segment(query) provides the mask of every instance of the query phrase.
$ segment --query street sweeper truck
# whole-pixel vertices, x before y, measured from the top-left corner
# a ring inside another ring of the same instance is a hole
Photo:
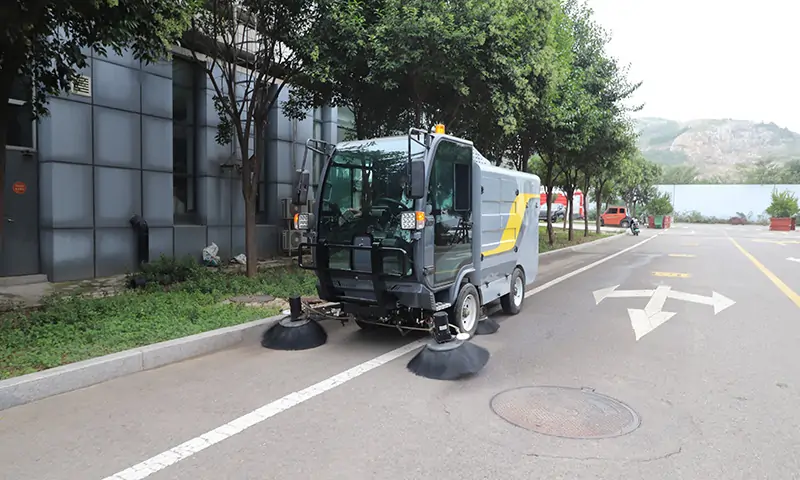
[[[316,273],[319,298],[327,303],[322,316],[351,320],[362,328],[389,326],[404,332],[416,330],[429,332],[433,340],[408,365],[415,373],[433,378],[456,378],[480,370],[488,360],[489,352],[468,341],[473,335],[497,331],[497,325],[485,315],[487,305],[498,300],[505,313],[517,314],[523,305],[526,286],[532,285],[538,270],[538,218],[540,183],[538,176],[495,166],[477,151],[470,141],[446,134],[443,125],[437,125],[429,131],[412,128],[407,135],[341,142],[337,146],[309,139],[306,149],[322,154],[325,159],[313,212],[295,214],[295,228],[305,230],[307,241],[299,246],[298,266]],[[307,348],[325,343],[327,336],[316,322],[320,308],[302,312],[298,303],[293,303],[291,316],[267,331],[262,344],[267,348],[290,349]],[[302,166],[293,200],[296,205],[306,204],[310,177]],[[303,255],[303,249],[311,251],[310,263]]]

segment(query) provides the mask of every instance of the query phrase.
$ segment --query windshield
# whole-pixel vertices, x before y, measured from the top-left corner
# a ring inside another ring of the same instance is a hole
[[[329,243],[352,244],[357,237],[369,235],[383,246],[404,248],[409,254],[408,260],[409,274],[411,261],[411,233],[400,229],[400,213],[413,209],[413,200],[407,197],[407,159],[408,137],[393,138],[346,143],[333,153],[320,193],[321,206],[320,215],[319,238]],[[330,268],[352,270],[351,249],[332,249]],[[400,274],[402,261],[400,252],[385,252],[384,271],[388,273]],[[354,258],[358,270],[369,270],[369,253],[356,251]],[[412,141],[412,155],[420,157],[423,153],[423,148]]]

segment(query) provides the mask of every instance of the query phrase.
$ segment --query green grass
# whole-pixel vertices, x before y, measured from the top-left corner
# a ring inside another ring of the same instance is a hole
[[[311,274],[296,268],[275,268],[261,272],[253,279],[232,273],[222,273],[174,261],[163,265],[155,264],[146,275],[161,281],[139,290],[128,290],[118,295],[99,298],[86,298],[75,296],[55,295],[45,299],[41,307],[30,310],[14,310],[0,315],[0,379],[17,376],[115,352],[243,323],[277,314],[279,309],[249,307],[234,303],[222,304],[223,300],[235,295],[266,294],[282,299],[294,294],[306,296],[316,295],[315,278]]]
[[[573,241],[568,241],[568,230],[557,225],[553,225],[555,240],[553,245],[549,245],[546,226],[539,226],[539,249],[540,253],[576,245],[589,242],[610,236],[616,235],[614,233],[602,232],[599,234],[595,234],[594,225],[590,224],[588,237],[584,235],[583,223],[573,226]]]

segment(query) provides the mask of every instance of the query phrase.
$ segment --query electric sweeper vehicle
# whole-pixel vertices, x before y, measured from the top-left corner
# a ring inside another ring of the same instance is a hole
[[[407,364],[410,371],[429,378],[454,379],[478,372],[488,361],[490,352],[468,341],[473,335],[494,333],[499,326],[485,314],[487,305],[498,301],[507,314],[518,314],[523,304],[526,286],[532,284],[538,271],[538,218],[540,183],[538,176],[495,166],[475,149],[472,142],[446,134],[443,125],[436,125],[430,132],[412,127],[407,135],[342,142],[336,145],[309,139],[305,148],[325,157],[313,212],[295,214],[295,227],[305,231],[307,240],[298,251],[298,266],[315,272],[322,306],[302,305],[299,298],[290,299],[290,315],[265,332],[262,343],[267,348],[293,350],[317,347],[328,339],[324,329],[315,321],[328,318],[354,322],[362,328],[393,327],[404,333],[416,330],[429,332],[433,339]],[[303,159],[293,200],[296,206],[306,204],[310,181]],[[302,256],[304,248],[311,251],[310,262]]]

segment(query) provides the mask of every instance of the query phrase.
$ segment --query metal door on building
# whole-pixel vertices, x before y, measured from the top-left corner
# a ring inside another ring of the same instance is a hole
[[[14,276],[40,274],[39,248],[38,161],[35,153],[7,149],[4,196],[4,211],[2,241],[2,258],[0,258],[0,276]]]

